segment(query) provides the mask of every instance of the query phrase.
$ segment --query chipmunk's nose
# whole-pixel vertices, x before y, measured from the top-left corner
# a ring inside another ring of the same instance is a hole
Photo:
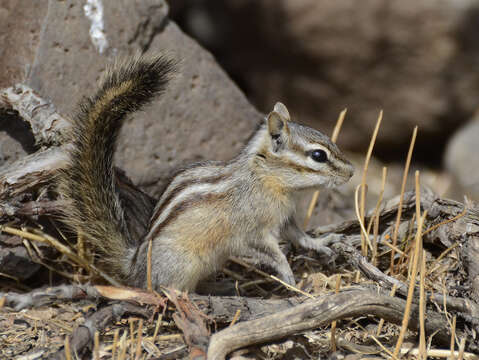
[[[349,179],[354,175],[355,169],[353,165],[347,160],[346,160],[343,167],[344,171],[344,176]]]

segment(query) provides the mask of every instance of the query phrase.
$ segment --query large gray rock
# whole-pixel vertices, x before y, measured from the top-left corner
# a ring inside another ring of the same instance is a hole
[[[445,157],[445,165],[448,171],[453,175],[459,186],[456,187],[455,192],[456,197],[460,197],[466,194],[470,199],[479,200],[479,142],[479,112],[475,117],[467,124],[454,134],[447,146]]]
[[[168,51],[173,58],[181,59],[178,73],[164,96],[144,111],[137,114],[125,124],[118,147],[117,162],[134,181],[156,195],[173,168],[190,161],[204,159],[228,159],[235,156],[262,117],[248,102],[240,91],[216,63],[212,56],[187,36],[172,22],[166,17],[168,7],[163,0],[150,0],[138,2],[109,0],[105,1],[93,0],[84,1],[38,1],[37,24],[27,28],[18,21],[12,23],[8,31],[16,32],[21,44],[27,43],[33,30],[40,35],[31,46],[36,50],[25,55],[22,50],[2,54],[12,63],[25,63],[30,70],[24,74],[17,70],[17,75],[0,83],[2,87],[13,85],[9,81],[24,82],[38,92],[40,96],[51,100],[61,114],[72,114],[80,97],[92,95],[98,80],[105,69],[106,64],[117,56],[124,56],[141,51],[157,52]],[[20,13],[31,6],[31,0],[16,1],[15,11],[7,8],[7,17]],[[85,13],[85,4],[95,5],[88,10],[94,13]]]
[[[221,55],[220,60],[229,73],[240,79],[253,103],[261,110],[266,111],[272,101],[281,100],[302,120],[327,132],[331,131],[339,113],[345,106],[349,109],[339,142],[351,149],[365,151],[380,109],[384,109],[384,119],[378,138],[376,150],[384,158],[404,159],[413,127],[417,124],[419,128],[415,158],[439,165],[443,148],[450,133],[469,117],[479,104],[479,0],[418,1],[350,0],[251,0],[214,2],[197,0],[193,2],[186,1],[172,2],[173,9],[188,30]]]

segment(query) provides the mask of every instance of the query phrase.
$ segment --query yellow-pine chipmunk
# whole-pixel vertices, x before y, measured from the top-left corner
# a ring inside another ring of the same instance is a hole
[[[282,280],[291,285],[295,284],[294,275],[278,243],[283,238],[303,247],[323,252],[328,250],[323,239],[314,239],[300,230],[294,219],[295,207],[294,195],[298,190],[343,184],[351,178],[354,168],[332,141],[320,132],[290,121],[290,116],[284,104],[277,103],[249,142],[237,157],[227,162],[201,162],[185,168],[175,176],[162,195],[154,210],[145,239],[137,246],[130,236],[113,174],[113,157],[117,136],[126,116],[151,101],[154,96],[164,91],[175,66],[173,61],[161,55],[152,57],[136,57],[114,66],[109,70],[96,94],[82,103],[80,113],[74,118],[72,131],[73,141],[69,167],[60,173],[59,192],[68,200],[64,219],[72,228],[80,233],[99,251],[104,271],[123,283],[133,286],[146,287],[148,242],[152,239],[152,287],[168,286],[183,290],[194,291],[198,282],[222,267],[230,255],[250,257],[255,263],[268,265],[274,269]]]

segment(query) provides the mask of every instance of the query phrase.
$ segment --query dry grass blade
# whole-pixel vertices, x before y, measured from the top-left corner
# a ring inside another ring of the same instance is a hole
[[[409,284],[405,310],[401,328],[394,352],[395,357],[396,355],[397,357],[401,348],[404,337],[406,333],[411,311],[411,306],[413,298],[415,285],[417,274],[417,268],[420,252],[419,254],[419,250],[422,249],[421,243],[422,239],[422,229],[427,212],[426,210],[423,215],[418,219],[417,231],[415,240],[414,255],[412,261],[412,267]]]
[[[435,267],[439,262],[441,260],[450,252],[454,249],[460,245],[460,244],[458,241],[451,246],[442,252],[439,257],[436,258],[433,262],[429,268],[428,272],[427,270],[427,275],[429,275],[435,271]],[[424,235],[425,231],[423,234]]]
[[[464,356],[465,348],[465,344],[466,338],[462,338],[460,342],[459,347],[458,360],[463,360]]]
[[[69,335],[65,336],[64,347],[65,352],[65,356],[67,360],[71,360],[72,359],[71,354],[70,342],[69,341]]]
[[[163,317],[163,314],[160,314],[159,312],[158,317],[155,327],[154,333],[152,338],[152,342],[155,342],[156,339],[160,328]],[[164,310],[166,310],[166,306],[165,305]]]
[[[425,294],[425,290],[426,264],[426,252],[424,249],[422,252],[421,264],[420,277],[420,292],[419,307],[420,311],[419,315],[420,327],[420,341],[419,345],[420,353],[420,359],[426,360],[427,356],[426,349],[426,341],[425,318],[426,303]]]
[[[406,183],[413,151],[417,134],[418,127],[416,126],[413,132],[407,157],[403,174],[403,177],[401,186],[400,199],[398,207],[398,211],[395,225],[392,239],[392,243],[395,247],[397,244],[397,239],[400,221],[401,221],[402,207],[403,202]],[[394,259],[395,251],[393,250],[390,256],[390,274],[393,275],[394,273]]]
[[[0,272],[0,276],[14,281],[18,283],[20,283],[20,282],[19,278],[9,274],[7,274]]]
[[[421,214],[420,199],[421,199],[420,190],[420,184],[419,180],[420,174],[419,170],[416,170],[415,175],[415,190],[416,196],[415,200],[416,206],[416,217],[418,220]]]
[[[300,289],[285,282],[273,275],[269,275],[267,276],[274,280],[286,287],[287,289],[298,293],[312,299],[315,298],[314,296],[301,290]]]
[[[454,360],[455,358],[455,340],[456,322],[456,316],[454,316],[452,320],[451,332],[450,349],[451,359]]]
[[[280,279],[273,275],[268,274],[258,269],[244,261],[238,258],[234,257],[230,257],[230,260],[253,271],[262,276],[272,279],[285,287],[290,290],[296,292],[309,298],[315,298],[314,296],[301,290],[298,288],[293,286],[286,283]]]
[[[331,137],[332,143],[336,143],[341,128],[347,112],[347,109],[345,109],[341,111],[339,115]],[[309,223],[310,220],[318,199],[319,195],[319,190],[316,190],[313,194],[312,198],[308,207],[308,209],[306,217],[304,223],[304,228],[306,228]]]
[[[331,325],[331,349],[333,353],[336,352],[337,348],[336,343],[336,337],[335,335],[337,322],[335,321],[333,321]],[[335,291],[336,294],[338,294],[340,289],[341,283],[341,274],[338,274],[336,278]]]
[[[142,334],[143,328],[143,319],[140,319],[138,324],[137,333],[135,359],[135,360],[139,360],[141,355]]]
[[[233,326],[237,321],[239,318],[241,313],[241,309],[238,309],[235,314],[230,324],[229,325],[229,326]]]
[[[117,329],[116,329],[114,333],[114,336],[112,346],[112,359],[115,359],[116,351],[118,345],[119,331],[121,330]]]
[[[128,332],[129,331],[125,330],[121,338],[120,343],[120,351],[119,355],[118,360],[124,360],[126,357],[126,353],[128,348],[127,343]]]
[[[25,239],[39,242],[48,244],[52,246],[62,253],[68,258],[79,266],[83,267],[85,270],[96,273],[102,277],[111,284],[118,287],[122,287],[120,283],[112,278],[102,271],[98,269],[91,264],[86,260],[80,257],[69,248],[50,235],[43,233],[40,235],[7,226],[0,226],[0,232],[4,232],[21,237]]]
[[[426,234],[432,231],[445,224],[455,221],[464,216],[467,214],[467,208],[464,208],[463,212],[462,212],[456,216],[450,219],[445,220],[425,230],[422,235],[424,236]]]
[[[365,208],[366,190],[366,181],[369,164],[372,153],[376,140],[379,129],[383,116],[383,110],[381,110],[379,114],[373,134],[371,138],[368,150],[366,156],[362,174],[361,185],[360,211],[360,218],[362,223],[364,223]],[[363,256],[367,256],[367,252],[366,241],[370,244],[367,232],[361,234],[361,251]],[[371,251],[374,250],[370,247]]]
[[[99,351],[100,345],[99,336],[99,332],[97,331],[95,331],[94,337],[94,341],[93,358],[96,360],[100,360],[100,355]]]
[[[308,207],[307,214],[304,223],[304,227],[305,229],[308,225],[315,207],[320,194],[319,190],[315,190],[312,196],[312,198]]]
[[[380,191],[373,216],[368,226],[367,230],[368,238],[370,233],[371,227],[374,223],[373,233],[374,232],[373,242],[373,246],[372,263],[376,265],[377,259],[377,240],[379,228],[379,212],[380,206],[382,202],[385,188],[387,173],[387,167],[383,167],[382,172],[381,188]]]
[[[375,336],[371,335],[370,336],[378,345],[381,349],[389,355],[392,359],[397,360],[398,360],[398,357],[393,353],[386,348]]]
[[[385,240],[384,239],[381,243],[386,246],[390,248],[400,254],[406,257],[407,255],[407,254],[395,246],[392,245],[392,244]]]
[[[347,112],[347,109],[343,109],[340,113],[339,115],[332,134],[331,139],[333,143],[336,143],[338,137],[343,123]]]
[[[362,219],[360,213],[358,195],[359,189],[362,185],[363,184],[359,184],[356,188],[355,193],[355,206],[356,216],[360,225],[362,238],[366,239],[366,243],[367,243],[371,251],[373,251],[373,248],[371,243],[367,232],[365,228],[363,218]]]
[[[136,321],[132,318],[131,318],[127,321],[129,321],[130,333],[129,350],[130,348],[130,358],[133,358],[133,355],[135,351],[135,346],[134,327],[134,321]]]

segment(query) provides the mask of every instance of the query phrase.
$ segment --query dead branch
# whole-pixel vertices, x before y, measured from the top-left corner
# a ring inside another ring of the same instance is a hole
[[[67,164],[67,157],[63,147],[52,147],[46,150],[37,152],[15,162],[0,170],[0,200],[8,204],[11,200],[32,192],[33,190],[45,185],[51,184],[54,177],[55,172]],[[10,215],[9,211],[2,206],[0,210],[4,209],[5,214]]]
[[[430,243],[440,243],[445,249],[456,243],[460,243],[459,254],[469,274],[468,279],[472,292],[470,297],[479,302],[479,208],[472,204],[464,204],[452,200],[440,198],[428,189],[422,189],[421,194],[421,205],[422,211],[427,210],[426,224],[430,228],[423,240]],[[346,235],[346,242],[354,244],[357,240],[357,235],[360,231],[360,225],[356,219],[338,224],[320,227],[309,232],[317,237],[325,233],[336,233]],[[389,229],[397,213],[399,204],[399,196],[384,203],[379,214],[380,234]],[[409,220],[415,212],[415,192],[406,192],[404,196],[404,200],[402,204],[402,219]],[[457,217],[464,212],[466,213],[455,221],[447,222],[447,220]],[[365,221],[369,223],[372,213]],[[391,278],[392,283],[397,281]]]
[[[368,290],[344,290],[340,293],[325,295],[313,300],[309,300],[303,304],[281,312],[254,320],[243,322],[222,330],[212,335],[209,346],[207,359],[218,360],[225,359],[226,355],[237,349],[251,345],[275,340],[328,324],[335,320],[358,316],[373,315],[397,324],[401,323],[406,302],[401,299],[378,294]],[[436,338],[446,343],[449,338],[447,331],[447,322],[440,316],[432,312],[427,314],[426,328],[428,332],[439,331]],[[418,330],[418,306],[413,305],[411,320],[409,324],[409,329]]]
[[[16,111],[23,120],[29,123],[37,146],[50,145],[58,145],[64,142],[66,130],[70,128],[70,123],[57,113],[53,104],[41,98],[29,87],[23,84],[18,84],[0,91],[0,111]]]
[[[343,255],[346,260],[350,264],[355,268],[359,269],[367,278],[377,282],[390,290],[395,284],[397,287],[397,293],[406,296],[408,291],[408,286],[400,280],[385,274],[380,270],[369,262],[359,252],[359,251],[345,243],[337,243],[333,245],[334,250]],[[446,296],[436,293],[427,292],[426,296],[429,300],[433,301],[441,305],[445,302],[449,310],[455,310],[475,318],[479,317],[479,305],[468,299]],[[419,293],[415,294],[415,298],[419,299]]]
[[[24,294],[12,293],[0,293],[0,298],[5,297],[5,305],[18,311],[25,308],[50,305],[62,301],[70,301],[84,299],[96,300],[100,298],[107,300],[125,300],[139,304],[161,305],[163,299],[150,292],[140,289],[126,288],[118,288],[110,286],[95,286],[84,284],[82,285],[62,285],[54,287],[39,289]],[[190,293],[189,299],[196,304],[199,310],[218,323],[227,323],[231,322],[235,313],[240,309],[241,313],[240,320],[249,320],[268,315],[290,308],[301,303],[301,298],[273,299],[268,300],[255,298],[203,296]],[[168,293],[176,294],[176,290],[169,290]]]

